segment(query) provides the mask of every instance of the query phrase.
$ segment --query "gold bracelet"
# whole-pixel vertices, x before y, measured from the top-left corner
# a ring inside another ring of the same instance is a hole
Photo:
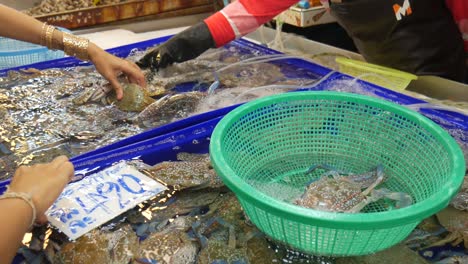
[[[43,23],[42,25],[40,38],[40,42],[39,44],[43,46],[46,46],[46,42],[45,38],[46,34],[47,23]]]
[[[89,59],[88,51],[89,41],[88,39],[83,38],[70,34],[64,32],[63,34],[63,38],[64,52],[68,55],[72,56],[84,61],[88,61]]]
[[[21,199],[27,203],[32,209],[32,218],[31,223],[28,229],[29,229],[34,225],[36,218],[36,209],[34,203],[33,203],[31,195],[27,193],[19,192],[11,192],[9,191],[9,187],[7,187],[7,189],[1,197],[0,195],[0,200],[3,199],[14,199],[16,198]]]
[[[52,45],[53,35],[54,30],[55,32],[55,27],[50,25],[49,25],[46,30],[46,34],[45,36],[46,40],[46,44],[47,48],[51,49],[51,50],[53,49]]]

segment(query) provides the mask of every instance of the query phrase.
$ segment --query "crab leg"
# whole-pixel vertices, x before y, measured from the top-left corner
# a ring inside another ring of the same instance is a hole
[[[412,204],[412,197],[406,193],[398,192],[392,192],[385,188],[375,190],[371,190],[371,195],[367,197],[346,212],[352,213],[356,213],[363,209],[369,203],[377,201],[383,198],[388,198],[392,200],[396,201],[395,208],[401,208],[406,207]]]

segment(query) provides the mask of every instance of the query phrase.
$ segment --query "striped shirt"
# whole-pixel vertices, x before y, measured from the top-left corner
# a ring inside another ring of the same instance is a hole
[[[280,13],[298,2],[298,0],[237,0],[228,5],[223,9],[206,19],[205,22],[208,27],[217,47],[222,46],[251,32],[270,20]]]

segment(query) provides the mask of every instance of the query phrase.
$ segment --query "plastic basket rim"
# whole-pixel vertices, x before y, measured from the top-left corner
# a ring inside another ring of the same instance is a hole
[[[403,78],[408,82],[412,80],[416,80],[418,78],[417,75],[395,69],[374,64],[366,62],[351,59],[343,57],[338,57],[334,60],[338,63],[346,66],[350,66],[356,68],[382,74],[385,75],[389,75],[393,77],[402,78]]]
[[[3,57],[19,56],[28,55],[36,53],[45,52],[50,51],[45,47],[40,46],[34,47],[36,46],[31,46],[31,48],[26,49],[22,50],[6,51],[0,51],[0,56]]]
[[[331,91],[307,91],[300,92],[280,94],[257,99],[240,106],[229,113],[218,123],[213,132],[209,147],[211,160],[214,168],[223,181],[236,195],[241,200],[246,200],[250,203],[269,212],[282,215],[299,222],[333,228],[349,228],[357,230],[363,230],[387,228],[391,228],[411,223],[417,223],[446,207],[461,186],[465,172],[465,163],[461,149],[452,137],[442,128],[431,120],[416,112],[391,102],[362,95]],[[434,132],[433,134],[450,152],[454,154],[452,175],[461,175],[444,184],[440,190],[423,201],[404,208],[393,211],[351,214],[321,211],[305,208],[274,199],[258,191],[237,176],[227,164],[221,153],[223,132],[234,122],[251,111],[252,107],[258,108],[275,103],[278,99],[282,101],[312,99],[333,99],[377,104],[382,108],[404,116],[413,121],[417,120],[422,127]]]
[[[25,41],[9,38],[4,37],[0,37],[0,41],[2,39],[6,39],[7,41],[22,42],[27,45],[29,45],[29,47],[25,47],[24,49],[18,50],[14,50],[10,51],[6,50],[0,48],[0,56],[4,57],[13,56],[29,55],[30,54],[42,52],[47,51],[54,52],[58,52],[55,50],[51,50],[44,46],[43,46]],[[65,28],[61,27],[55,27],[62,32],[71,33],[71,31]],[[60,52],[64,52],[62,51],[57,51]]]

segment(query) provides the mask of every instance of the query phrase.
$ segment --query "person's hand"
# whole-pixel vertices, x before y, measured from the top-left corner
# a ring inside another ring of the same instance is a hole
[[[177,34],[163,44],[147,52],[136,64],[142,68],[150,67],[156,70],[167,67],[169,65],[175,62],[183,62],[195,58],[208,49],[216,46],[207,25],[203,22],[197,24]]]
[[[74,168],[72,164],[66,156],[60,156],[55,158],[52,162],[43,164],[38,164],[30,166],[20,166],[16,171],[9,186],[9,191],[14,192],[23,192],[31,195],[34,204],[36,208],[36,222],[41,223],[45,223],[47,220],[44,214],[47,209],[52,205],[61,193],[66,185],[72,178],[74,174]]]
[[[117,78],[122,72],[125,75],[130,83],[134,83],[146,89],[146,84],[145,77],[143,73],[139,67],[135,63],[117,57],[103,50],[97,46],[90,42],[88,49],[90,59],[93,63],[100,74],[109,81],[116,93],[117,99],[120,100],[123,98],[123,91],[122,87]]]
[[[176,62],[181,62],[185,60],[180,56],[178,61],[171,55],[171,51],[167,48],[173,45],[172,50],[176,50],[183,45],[177,44],[178,40],[176,39],[171,39],[171,40],[150,50],[138,61],[137,60],[137,65],[143,68],[151,67],[152,68],[158,70],[161,68],[164,68]],[[175,54],[183,54],[183,52],[179,51],[175,51]],[[184,50],[182,47],[182,51]]]

